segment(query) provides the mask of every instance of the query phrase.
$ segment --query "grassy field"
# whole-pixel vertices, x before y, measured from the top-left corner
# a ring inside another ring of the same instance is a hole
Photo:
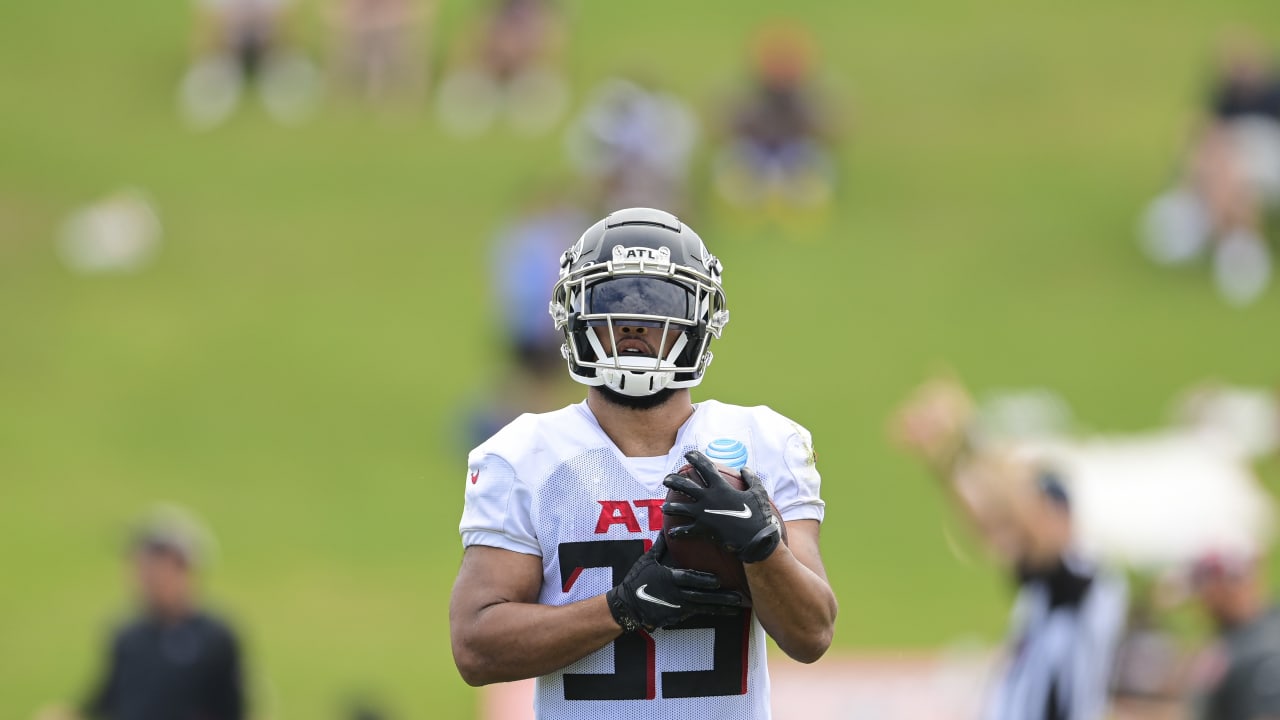
[[[500,133],[464,143],[441,136],[430,116],[388,116],[334,101],[303,128],[278,128],[252,103],[217,131],[193,135],[179,124],[172,97],[186,58],[189,12],[182,2],[97,3],[47,0],[0,4],[0,642],[0,718],[25,718],[45,702],[81,695],[100,661],[100,638],[128,604],[118,552],[125,525],[154,500],[177,500],[202,514],[221,540],[209,594],[246,631],[258,708],[276,719],[333,718],[349,693],[372,692],[404,718],[469,718],[475,697],[452,670],[445,607],[457,560],[463,458],[454,441],[466,405],[495,367],[485,288],[487,244],[519,187],[563,166],[557,138],[530,141]],[[1234,311],[1214,297],[1205,268],[1163,272],[1146,264],[1133,243],[1138,208],[1166,182],[1199,100],[1215,32],[1242,23],[1280,40],[1280,6],[1273,2],[987,0],[832,3],[811,0],[787,6],[814,29],[848,124],[842,197],[825,225],[790,236],[710,209],[697,228],[724,261],[733,319],[698,397],[772,406],[810,426],[818,445],[829,510],[823,545],[841,605],[837,650],[936,646],[964,637],[1000,637],[1007,589],[993,567],[956,561],[943,538],[950,514],[922,472],[885,443],[885,416],[912,385],[941,363],[953,367],[979,389],[1037,384],[1059,389],[1092,428],[1123,431],[1155,425],[1178,390],[1209,376],[1245,384],[1277,381],[1280,296]],[[759,1],[574,3],[570,57],[578,93],[612,72],[642,67],[703,109],[736,77],[746,37],[778,7]],[[167,232],[158,262],[138,275],[85,277],[68,273],[54,253],[55,232],[69,210],[129,183],[153,194]],[[446,34],[475,9],[449,4],[441,27]],[[317,6],[303,5],[303,34],[320,39]]]

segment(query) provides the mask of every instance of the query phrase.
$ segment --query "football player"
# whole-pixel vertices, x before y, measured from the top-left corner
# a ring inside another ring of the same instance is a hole
[[[539,718],[769,718],[770,712],[765,633],[789,656],[806,663],[819,659],[831,644],[837,605],[821,562],[818,538],[824,512],[810,433],[765,406],[744,407],[706,400],[693,404],[690,394],[713,358],[708,348],[729,320],[721,281],[722,265],[692,230],[667,212],[633,207],[613,213],[591,227],[563,256],[550,307],[572,378],[588,387],[586,400],[551,413],[522,415],[469,454],[461,532],[465,551],[450,603],[452,653],[464,681],[475,685],[537,677],[535,707]],[[664,513],[679,516],[681,536],[703,539],[744,563],[749,595],[722,588],[713,574],[670,567],[663,532]],[[747,489],[738,491],[720,476],[712,461],[740,470]],[[689,502],[663,504],[670,488],[690,495]],[[672,473],[688,463],[702,483]]]

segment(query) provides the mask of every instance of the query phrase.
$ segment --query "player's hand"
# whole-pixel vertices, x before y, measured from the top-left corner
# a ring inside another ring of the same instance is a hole
[[[615,620],[627,632],[643,629],[648,631],[676,624],[696,614],[730,614],[749,603],[739,592],[719,589],[719,581],[714,574],[704,572],[671,568],[660,563],[666,552],[665,540],[660,532],[652,548],[631,567],[620,584],[606,593],[606,600]]]
[[[781,523],[774,513],[767,493],[758,477],[750,468],[742,468],[740,472],[747,489],[739,490],[730,485],[706,456],[695,450],[684,455],[705,486],[679,474],[669,474],[663,481],[667,487],[692,497],[692,502],[666,502],[663,507],[663,514],[691,519],[689,523],[667,531],[671,538],[693,536],[707,538],[746,563],[758,562],[770,557],[781,541]]]

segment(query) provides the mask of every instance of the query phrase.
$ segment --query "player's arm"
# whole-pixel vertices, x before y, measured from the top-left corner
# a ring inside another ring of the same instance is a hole
[[[469,458],[464,511],[460,529],[466,547],[450,601],[450,626],[453,655],[460,674],[471,686],[533,677],[558,669],[604,646],[622,631],[601,597],[559,607],[537,604],[543,580],[542,554],[531,513],[532,495],[510,464],[496,455],[478,452]]]
[[[787,524],[790,547],[781,542],[781,519],[775,516],[763,484],[750,468],[740,470],[747,489],[739,490],[728,484],[705,454],[690,451],[685,457],[704,482],[700,484],[678,474],[668,475],[663,484],[692,498],[689,502],[665,502],[663,513],[688,519],[688,523],[668,531],[671,537],[700,536],[711,540],[743,561],[756,613],[767,632],[790,657],[802,662],[815,662],[831,645],[838,604],[825,575],[818,548],[818,521],[800,520]]]
[[[834,593],[829,585],[819,551],[819,522],[813,519],[787,522],[788,543],[782,544],[765,560],[744,565],[751,592],[753,607],[763,627],[787,655],[800,662],[810,663],[820,658],[831,645],[838,606]]]
[[[466,549],[450,602],[451,643],[455,662],[464,681],[474,686],[534,677],[559,669],[606,645],[622,633],[622,629],[613,617],[603,595],[563,606],[549,606],[536,603],[542,580],[542,561],[538,556],[474,544]]]
[[[450,610],[451,638],[455,662],[465,682],[476,685],[535,677],[561,668],[608,644],[623,632],[649,631],[677,623],[695,614],[731,612],[745,603],[740,593],[718,590],[718,581],[712,574],[670,568],[661,564],[666,544],[660,536],[649,551],[634,563],[620,583],[605,594],[563,606],[549,606],[536,603],[543,578],[540,557],[481,545],[467,548],[452,597]]]

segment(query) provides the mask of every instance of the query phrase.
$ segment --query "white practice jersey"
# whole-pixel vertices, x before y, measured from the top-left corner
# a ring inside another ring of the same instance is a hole
[[[805,429],[766,407],[743,407],[704,400],[678,432],[674,447],[662,458],[626,458],[607,437],[584,402],[554,412],[521,416],[470,453],[461,534],[464,546],[485,545],[541,557],[544,575],[539,603],[563,605],[600,595],[621,581],[628,568],[648,549],[662,527],[663,477],[685,465],[684,453],[697,449],[729,468],[749,466],[758,474],[784,520],[822,519],[824,511],[810,435]],[[561,720],[640,720],[681,717],[705,720],[758,720],[770,718],[764,629],[748,610],[739,616],[697,616],[671,628],[623,635],[609,645],[560,670],[538,678],[535,705],[537,718]]]

